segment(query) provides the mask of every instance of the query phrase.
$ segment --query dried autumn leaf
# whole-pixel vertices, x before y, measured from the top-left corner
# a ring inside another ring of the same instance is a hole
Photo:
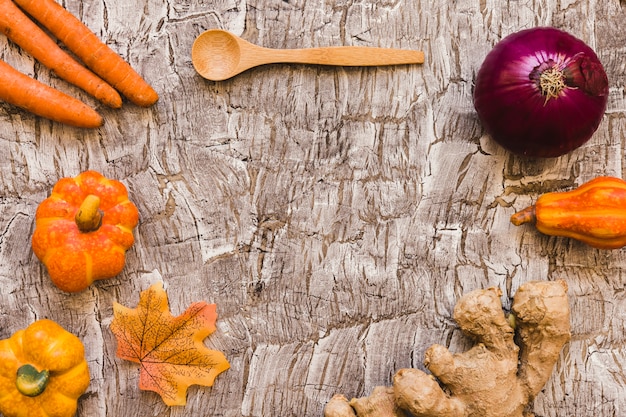
[[[114,304],[114,318],[111,324],[111,329],[117,340],[117,357],[141,364],[139,389],[157,392],[168,406],[186,404],[187,388],[192,385],[212,386],[216,376],[231,367],[222,352],[209,349],[203,344],[203,340],[215,330],[215,323],[217,316],[215,303],[195,302],[184,313],[177,317],[172,316],[169,310],[168,299],[161,283],[155,283],[147,290],[141,292],[138,307],[132,310],[117,303]]]

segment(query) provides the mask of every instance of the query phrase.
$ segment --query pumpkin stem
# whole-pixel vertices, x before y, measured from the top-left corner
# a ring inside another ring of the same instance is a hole
[[[100,198],[94,195],[88,195],[82,203],[75,217],[75,221],[80,231],[86,233],[97,230],[101,226],[103,214],[99,208],[100,202]]]
[[[535,205],[526,208],[512,215],[510,219],[511,223],[518,226],[525,223],[534,223],[536,220]]]
[[[33,366],[29,364],[24,364],[17,370],[16,383],[16,387],[20,393],[26,396],[33,397],[40,395],[45,389],[49,381],[49,371],[47,370],[39,371]]]

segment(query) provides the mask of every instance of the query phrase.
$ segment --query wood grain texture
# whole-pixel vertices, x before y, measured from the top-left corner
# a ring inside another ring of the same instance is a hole
[[[533,408],[539,417],[623,416],[626,411],[626,272],[626,251],[599,251],[566,239],[543,236],[529,228],[511,226],[508,216],[533,202],[539,194],[579,185],[601,174],[625,177],[626,109],[626,4],[617,0],[452,1],[354,0],[131,0],[66,0],[62,2],[152,84],[162,97],[148,110],[127,103],[119,110],[97,107],[106,120],[99,130],[81,130],[54,124],[0,103],[0,339],[42,317],[54,319],[84,341],[93,382],[79,404],[78,416],[319,416],[331,395],[366,396],[377,385],[389,385],[397,368],[422,366],[424,351],[435,342],[460,352],[471,345],[450,318],[456,300],[471,289],[501,286],[505,308],[521,283],[536,279],[566,279],[571,299],[573,338]],[[605,117],[593,138],[581,148],[556,160],[528,161],[510,155],[486,137],[472,105],[473,80],[484,57],[497,41],[516,30],[547,24],[567,30],[596,49],[610,80],[610,97]],[[125,183],[141,214],[124,273],[71,296],[56,289],[29,247],[35,210],[59,178],[93,169]],[[211,388],[191,387],[186,407],[167,408],[156,394],[139,390],[137,365],[117,359],[110,329],[113,301],[134,307],[142,290],[162,279],[175,315],[199,300],[218,303],[218,330],[205,343],[224,352],[232,365]],[[381,68],[336,68],[300,65],[272,65],[256,68],[224,82],[208,82],[194,72],[189,52],[196,36],[210,28],[224,28],[267,48],[291,48],[347,45],[421,49],[427,57],[424,65]],[[98,107],[93,99],[58,79],[4,37],[0,43],[3,59],[25,73]]]

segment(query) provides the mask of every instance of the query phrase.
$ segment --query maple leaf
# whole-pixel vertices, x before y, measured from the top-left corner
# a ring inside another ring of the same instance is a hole
[[[202,342],[207,336],[215,331],[216,305],[199,302],[191,304],[184,313],[175,318],[170,312],[167,295],[161,282],[157,282],[141,293],[138,307],[133,310],[114,302],[114,318],[111,324],[111,329],[117,340],[117,357],[141,364],[139,389],[157,392],[168,406],[186,404],[187,388],[192,385],[212,386],[216,376],[229,368],[229,363],[222,352],[209,349]]]

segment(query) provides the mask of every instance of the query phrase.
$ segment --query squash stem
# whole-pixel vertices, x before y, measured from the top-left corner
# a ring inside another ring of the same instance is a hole
[[[521,224],[528,223],[532,223],[536,222],[536,218],[535,205],[526,208],[512,215],[510,219],[511,223],[516,226],[520,226]]]
[[[29,364],[25,364],[18,368],[16,379],[16,387],[19,392],[25,396],[34,397],[40,395],[45,389],[49,381],[49,371],[47,370],[39,371],[33,366]]]
[[[103,212],[99,208],[100,202],[100,198],[94,195],[88,195],[82,203],[75,217],[75,221],[80,231],[86,233],[94,231],[100,227],[102,223]]]

